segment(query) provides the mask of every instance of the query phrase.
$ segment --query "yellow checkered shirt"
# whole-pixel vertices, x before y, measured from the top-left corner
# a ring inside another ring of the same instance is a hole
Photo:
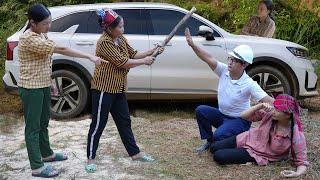
[[[18,84],[19,87],[31,89],[49,87],[51,86],[51,78],[52,70],[51,66],[52,64],[51,57],[53,53],[56,44],[51,40],[49,40],[45,34],[39,34],[32,32],[28,31],[21,35],[19,40],[18,51],[20,66],[20,74]]]

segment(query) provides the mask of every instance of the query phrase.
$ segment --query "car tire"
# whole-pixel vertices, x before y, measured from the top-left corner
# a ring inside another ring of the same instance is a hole
[[[71,71],[67,70],[57,70],[52,73],[52,81],[55,86],[54,91],[51,87],[51,114],[52,118],[57,119],[63,119],[72,118],[77,116],[82,113],[86,106],[89,94],[88,88],[86,86],[84,81],[75,73]]]
[[[259,65],[248,70],[248,75],[260,85],[264,91],[266,91],[271,97],[275,97],[279,94],[283,93],[287,94],[292,95],[293,90],[292,90],[288,79],[284,74],[283,72],[276,68],[268,65]]]

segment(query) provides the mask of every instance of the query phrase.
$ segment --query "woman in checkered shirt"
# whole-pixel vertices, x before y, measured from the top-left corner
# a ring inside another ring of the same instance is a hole
[[[51,57],[53,53],[57,53],[73,57],[85,58],[88,59],[96,64],[100,64],[101,59],[95,56],[83,53],[79,51],[73,50],[66,47],[61,47],[47,37],[46,34],[49,30],[51,25],[51,13],[43,4],[37,4],[30,7],[27,14],[29,21],[29,23],[24,33],[20,36],[18,49],[20,68],[20,73],[18,85],[19,87],[19,94],[23,104],[25,124],[25,138],[28,155],[32,171],[32,176],[41,177],[52,177],[56,176],[60,173],[51,166],[45,166],[44,162],[62,161],[67,159],[66,155],[62,153],[55,153],[51,150],[47,128],[50,116],[50,109],[51,95],[50,91],[52,70],[51,65]]]

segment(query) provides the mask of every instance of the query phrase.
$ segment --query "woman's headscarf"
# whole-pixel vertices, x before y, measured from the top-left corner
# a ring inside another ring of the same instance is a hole
[[[299,131],[302,131],[302,126],[300,117],[301,113],[301,109],[296,99],[293,97],[289,95],[285,94],[281,94],[277,96],[273,104],[276,109],[283,112],[288,113],[292,113],[294,118],[294,120],[297,125],[299,129]]]
[[[120,18],[120,16],[115,12],[111,9],[103,10],[104,9],[100,9],[96,11],[97,15],[101,18],[102,22],[102,26],[105,28],[109,27],[117,18]]]

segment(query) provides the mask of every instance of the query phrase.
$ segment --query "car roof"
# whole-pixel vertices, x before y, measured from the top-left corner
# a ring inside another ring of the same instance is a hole
[[[171,4],[163,3],[158,3],[146,2],[148,3],[142,2],[121,2],[119,3],[105,3],[87,4],[69,5],[61,6],[49,7],[49,11],[50,10],[52,14],[52,18],[54,19],[61,16],[72,13],[72,12],[83,11],[94,10],[98,9],[115,8],[159,8],[172,9],[176,9],[181,11],[186,12],[186,10],[177,6]]]
[[[62,16],[76,12],[84,11],[88,11],[92,10],[93,11],[99,9],[105,9],[109,8],[113,9],[120,8],[143,8],[162,9],[166,9],[177,10],[181,12],[186,13],[189,11],[178,6],[166,3],[141,2],[119,2],[117,3],[104,3],[86,4],[70,5],[60,6],[50,7],[49,10],[50,10],[52,15],[52,19],[54,20]],[[225,30],[214,24],[208,20],[200,16],[195,13],[194,15],[199,18],[201,18],[201,19],[209,24],[213,25],[215,29],[216,29],[221,33],[225,35],[228,34]]]

